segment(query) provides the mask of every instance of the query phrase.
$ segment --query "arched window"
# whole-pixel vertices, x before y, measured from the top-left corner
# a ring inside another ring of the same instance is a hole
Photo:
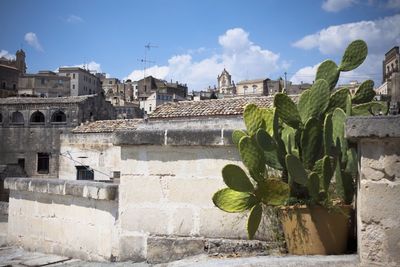
[[[66,116],[64,112],[59,110],[60,111],[57,111],[53,113],[51,118],[51,122],[66,122]]]
[[[14,124],[23,124],[24,122],[24,118],[22,113],[18,111],[14,111],[16,112],[13,112],[11,118],[11,122]]]
[[[42,112],[38,111],[35,112],[31,115],[30,122],[36,123],[40,123],[44,124],[45,120],[44,114]]]

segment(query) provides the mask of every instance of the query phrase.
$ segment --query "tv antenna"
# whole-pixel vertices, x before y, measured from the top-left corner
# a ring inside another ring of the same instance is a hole
[[[150,51],[151,48],[156,48],[159,46],[153,45],[149,42],[150,43],[148,43],[143,47],[145,48],[144,55],[144,59],[138,60],[141,61],[144,65],[144,80],[146,77],[146,73],[147,63],[155,63],[155,61],[148,60],[147,57],[147,52]]]

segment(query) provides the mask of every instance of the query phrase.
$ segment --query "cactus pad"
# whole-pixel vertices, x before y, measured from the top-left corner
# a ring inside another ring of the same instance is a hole
[[[260,196],[264,204],[272,206],[276,206],[283,205],[287,200],[289,196],[289,185],[281,180],[275,179],[268,179],[264,183],[260,185]]]
[[[246,174],[239,166],[231,164],[227,164],[222,170],[222,173],[223,179],[226,185],[231,189],[241,192],[253,192],[254,188],[247,175]]]
[[[311,169],[314,164],[316,159],[319,157],[321,148],[322,134],[322,127],[318,120],[314,118],[310,118],[307,122],[302,133],[300,142],[302,150],[302,157],[305,168]]]
[[[236,145],[238,145],[240,140],[243,136],[247,136],[246,132],[245,132],[242,130],[234,130],[232,134],[232,142]]]
[[[286,164],[289,176],[289,181],[294,182],[301,185],[306,186],[307,186],[307,182],[308,178],[306,171],[303,166],[302,163],[296,156],[288,154],[287,156],[286,154]]]
[[[225,188],[216,192],[213,196],[212,200],[215,205],[222,210],[230,213],[241,212],[252,208],[257,202],[257,200],[255,196],[249,193],[245,192],[240,192],[227,188]]]
[[[331,155],[331,148],[333,144],[332,134],[333,134],[332,115],[333,114],[327,114],[325,118],[323,128],[323,136],[324,154],[327,155]]]
[[[356,92],[353,98],[352,99],[352,103],[355,104],[360,104],[372,101],[376,94],[376,93],[373,88],[374,86],[374,82],[371,80],[367,80],[362,83]]]
[[[255,180],[259,181],[263,179],[263,175],[265,170],[265,161],[263,152],[253,139],[249,137],[242,137],[239,143],[239,152],[241,157],[244,164],[248,169],[251,175]]]
[[[310,90],[309,98],[308,115],[307,120],[309,117],[313,117],[319,119],[322,114],[324,114],[324,113],[327,108],[329,103],[330,93],[329,87],[328,83],[324,80],[320,80],[322,79],[316,81],[313,85]]]
[[[311,172],[309,175],[307,182],[307,188],[310,196],[313,200],[317,202],[319,198],[319,192],[320,186],[319,181],[319,177],[315,172]]]
[[[343,201],[346,204],[351,204],[354,194],[354,184],[353,179],[350,173],[345,172],[341,170],[339,161],[337,161],[335,172],[336,187],[336,191],[338,195]]]
[[[346,161],[347,155],[347,146],[348,148],[347,141],[344,136],[346,115],[342,109],[337,108],[333,113],[332,120],[333,127],[333,131],[332,138],[333,136],[333,141],[338,150],[341,152],[342,162]]]
[[[261,149],[263,150],[266,164],[271,167],[275,169],[282,170],[282,166],[279,161],[278,154],[278,149],[277,145],[275,141],[265,130],[261,129],[259,129],[256,134],[257,142]]]
[[[311,90],[309,89],[308,89],[304,91],[300,95],[297,107],[299,112],[299,114],[303,123],[304,124],[307,120],[309,117],[309,102]]]
[[[281,93],[279,93],[275,95],[274,100],[274,104],[276,108],[276,111],[275,111],[278,115],[280,119],[288,125],[296,129],[300,127],[301,123],[301,119],[295,103],[292,100],[292,99],[285,94]]]
[[[379,115],[380,113],[385,114],[387,113],[388,107],[386,102],[370,102],[368,103],[361,104],[359,105],[355,105],[352,109],[352,116],[369,116],[373,114],[375,115]]]
[[[340,108],[344,110],[346,109],[346,105],[347,97],[350,93],[348,88],[343,88],[341,89],[336,91],[330,96],[329,103],[327,110],[327,112],[333,112],[336,108]]]
[[[339,78],[340,71],[339,71],[337,66],[336,63],[331,60],[326,60],[320,64],[317,70],[316,76],[315,80],[318,81],[319,79],[323,79],[324,80],[328,83],[330,91],[331,89],[332,91],[335,87]]]
[[[347,47],[343,56],[342,59],[339,69],[341,71],[350,71],[356,68],[363,63],[366,57],[367,57],[368,51],[367,44],[362,40],[355,40]]]
[[[247,227],[248,239],[253,239],[256,232],[258,228],[261,221],[262,213],[262,207],[260,203],[259,203],[252,208],[247,222]]]
[[[245,106],[243,114],[244,121],[248,132],[250,136],[254,135],[259,128],[264,128],[264,122],[261,111],[260,110],[255,104],[249,104]]]

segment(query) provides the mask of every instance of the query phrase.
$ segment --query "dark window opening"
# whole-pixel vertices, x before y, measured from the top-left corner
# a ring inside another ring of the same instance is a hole
[[[6,89],[6,83],[4,81],[2,84],[2,89]]]
[[[76,166],[77,174],[77,180],[94,180],[94,171],[87,166]]]
[[[0,112],[0,124],[3,120],[2,115]]]
[[[64,112],[60,111],[57,111],[53,113],[51,120],[51,122],[66,122],[66,116]]]
[[[37,123],[43,123],[45,122],[45,118],[43,113],[39,111],[34,112],[31,116],[30,121],[30,122]]]
[[[13,90],[16,90],[16,84],[13,84]]]
[[[22,124],[24,123],[24,119],[22,113],[18,111],[12,113],[11,122],[15,124]]]
[[[23,158],[19,158],[18,161],[18,165],[23,169],[25,169],[25,159]]]
[[[49,173],[49,154],[47,153],[38,153],[37,156],[38,157],[37,164],[37,172],[40,173]]]

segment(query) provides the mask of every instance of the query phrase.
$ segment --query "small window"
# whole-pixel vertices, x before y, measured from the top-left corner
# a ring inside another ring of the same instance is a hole
[[[16,84],[13,84],[13,90],[16,90]]]
[[[44,85],[45,83],[45,79],[43,78],[41,78],[41,84]]]
[[[47,153],[38,153],[37,156],[37,172],[42,174],[49,173],[49,154]]]
[[[53,113],[51,120],[51,122],[66,122],[66,116],[64,112],[62,111],[57,111]]]
[[[73,84],[72,87],[72,89],[75,89],[75,84]]]
[[[35,112],[31,115],[30,122],[37,123],[43,123],[44,125],[45,119],[44,114],[42,112],[38,111]]]
[[[119,171],[113,171],[113,178],[120,178],[121,174],[121,172]]]
[[[0,123],[2,123],[3,119],[1,112],[0,115]]]
[[[11,122],[14,124],[23,124],[24,122],[24,118],[21,112],[17,111],[15,112],[13,112],[11,118]]]
[[[77,174],[77,180],[94,180],[94,173],[92,169],[88,166],[76,166]]]
[[[73,79],[75,79],[75,73],[73,73],[72,76]]]
[[[2,89],[6,89],[6,82],[2,82]]]

